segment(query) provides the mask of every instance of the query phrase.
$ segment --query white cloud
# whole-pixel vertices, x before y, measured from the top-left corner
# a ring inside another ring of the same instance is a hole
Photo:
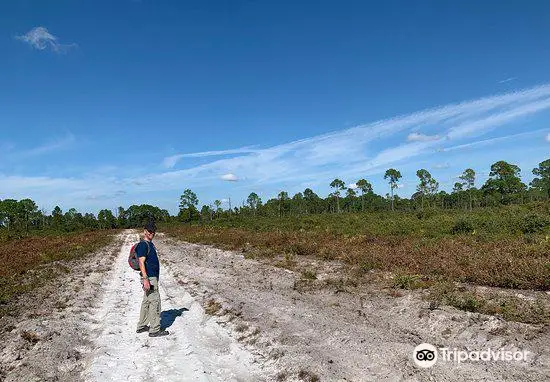
[[[355,189],[359,188],[358,187],[356,183],[352,183],[347,185],[346,184],[346,188]]]
[[[69,49],[78,45],[74,44],[62,44],[58,42],[58,38],[50,33],[45,27],[40,26],[32,29],[25,34],[20,36],[16,36],[16,39],[23,41],[27,43],[32,47],[39,50],[44,50],[48,48],[55,52],[62,53],[66,52]]]
[[[459,139],[467,137],[473,137],[481,135],[490,131],[497,127],[511,122],[519,118],[534,114],[544,110],[550,109],[550,98],[546,97],[544,99],[539,101],[526,103],[518,105],[510,105],[510,109],[494,113],[477,119],[478,120],[468,121],[463,123],[450,129],[447,135],[448,139]]]
[[[550,110],[550,84],[517,92],[431,109],[326,134],[320,135],[261,149],[240,148],[229,150],[183,154],[165,158],[165,165],[171,168],[180,159],[186,157],[212,157],[210,161],[188,168],[138,176],[123,175],[107,179],[88,174],[76,179],[23,178],[10,180],[0,174],[1,193],[0,198],[17,196],[25,197],[38,195],[35,200],[66,200],[67,206],[91,196],[111,195],[115,190],[127,189],[129,193],[125,198],[132,203],[148,194],[154,199],[162,191],[169,191],[179,195],[183,184],[200,192],[201,188],[210,189],[222,179],[227,181],[248,180],[234,186],[243,188],[243,195],[261,189],[268,193],[283,186],[290,191],[295,186],[307,184],[312,188],[319,184],[327,186],[337,173],[340,179],[355,179],[381,173],[391,166],[415,166],[415,158],[425,155],[437,155],[438,159],[424,158],[424,163],[437,163],[447,160],[440,158],[450,152],[471,147],[477,149],[496,144],[517,134],[524,126],[519,124],[503,131],[504,137],[495,138],[493,133],[488,139],[471,139],[540,112]],[[413,131],[429,131],[433,131],[440,139],[415,139],[401,144],[400,134]],[[56,147],[55,141],[29,151],[33,153],[44,153]],[[533,136],[548,138],[546,130]],[[239,154],[231,157],[218,157],[227,154]],[[436,149],[443,150],[444,154],[436,154]],[[535,134],[533,131],[522,134]]]
[[[123,190],[119,190],[111,194],[93,194],[85,196],[85,199],[88,200],[94,201],[99,200],[111,200],[115,198],[121,197],[127,194],[127,192]]]
[[[437,169],[446,169],[450,167],[449,163],[442,163],[434,165],[434,168]]]
[[[226,155],[237,154],[252,153],[258,151],[250,147],[244,147],[242,148],[226,150],[211,151],[201,152],[182,154],[178,154],[167,157],[163,159],[163,166],[166,168],[173,168],[181,158],[193,158],[215,156],[221,156]]]
[[[70,147],[76,142],[75,138],[72,133],[68,133],[64,136],[50,141],[42,145],[28,150],[23,151],[18,154],[22,157],[31,157],[38,156]]]
[[[0,199],[11,198],[17,199],[30,198],[36,201],[42,206],[46,204],[50,210],[57,204],[61,204],[75,199],[77,203],[82,200],[74,197],[81,194],[84,198],[88,195],[87,193],[93,194],[108,193],[100,183],[94,182],[89,179],[59,178],[54,178],[42,176],[27,177],[23,176],[7,176],[0,173],[0,183],[3,187],[0,191]]]
[[[257,149],[252,152],[235,157],[219,159],[195,167],[153,175],[156,184],[163,184],[166,188],[177,187],[184,181],[202,185],[213,184],[215,173],[237,173],[253,182],[245,186],[250,188],[284,182],[291,183],[327,183],[337,170],[341,177],[355,177],[378,173],[388,166],[409,160],[417,156],[432,153],[438,148],[445,151],[447,145],[455,139],[464,139],[472,135],[480,135],[531,114],[550,109],[550,84],[530,89],[432,109],[335,132],[303,139],[263,149]],[[387,138],[407,129],[418,129],[426,127],[439,127],[439,140],[425,139],[395,146],[386,146],[381,152],[376,143],[382,138]]]
[[[414,132],[408,135],[407,140],[411,142],[423,142],[436,141],[440,139],[440,135],[435,135],[429,136],[431,135],[426,135]]]
[[[546,135],[545,140],[548,142],[550,142],[550,133]]]
[[[99,209],[108,208],[115,208],[120,205],[124,205],[134,203],[141,204],[135,200],[129,203],[126,200],[130,190],[135,190],[135,186],[131,186],[129,180],[121,181],[113,177],[95,176],[87,175],[81,178],[71,178],[39,176],[11,176],[0,173],[0,183],[2,187],[0,191],[0,200],[8,198],[19,199],[30,198],[36,201],[39,206],[49,212],[55,205],[60,205],[63,210],[74,207],[81,211],[91,212],[90,207]],[[141,198],[141,203],[148,202]],[[112,203],[111,207],[107,203]]]
[[[517,77],[510,77],[505,79],[497,82],[499,83],[500,84],[501,84],[513,81],[517,79]]]
[[[6,149],[0,149],[0,162],[9,163],[9,164],[18,163],[23,160],[30,159],[68,149],[73,147],[76,141],[75,136],[71,133],[67,133],[65,136],[59,137],[46,142],[38,146],[21,150],[17,150],[16,146],[12,144],[8,145],[4,145]]]
[[[177,154],[179,155],[175,155],[167,157],[163,159],[163,166],[166,168],[173,168],[178,161],[183,157],[182,154]]]
[[[362,166],[365,170],[377,168],[401,161],[421,154],[426,151],[426,149],[432,146],[433,142],[417,142],[389,148],[382,151],[376,155],[373,159]]]
[[[220,177],[223,180],[227,181],[231,181],[233,182],[238,180],[237,176],[231,173],[227,173],[229,174],[225,174]]]
[[[460,145],[450,146],[445,149],[446,152],[450,152],[472,148],[479,148],[492,145],[509,140],[514,139],[516,140],[520,138],[538,135],[543,131],[545,131],[548,129],[543,129],[521,133],[492,138],[483,140],[474,141]]]

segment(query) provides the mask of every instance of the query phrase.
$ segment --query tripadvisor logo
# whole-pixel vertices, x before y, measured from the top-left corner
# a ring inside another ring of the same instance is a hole
[[[479,351],[471,351],[459,350],[455,348],[451,349],[444,347],[438,349],[434,346],[428,343],[423,343],[415,347],[413,354],[413,359],[416,365],[422,368],[428,368],[433,366],[437,362],[438,357],[446,362],[451,362],[460,363],[468,361],[474,362],[477,361],[527,361],[528,351],[496,349],[496,350],[489,348]]]
[[[427,368],[431,367],[436,363],[438,356],[437,347],[427,343],[423,343],[415,347],[413,354],[413,358],[416,365],[422,368]]]

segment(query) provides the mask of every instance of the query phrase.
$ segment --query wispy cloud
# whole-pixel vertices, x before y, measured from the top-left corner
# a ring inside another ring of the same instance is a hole
[[[57,53],[65,53],[70,49],[78,46],[74,43],[68,44],[61,44],[58,40],[58,38],[49,32],[45,27],[40,26],[32,29],[25,34],[20,36],[16,36],[15,38],[21,41],[28,43],[33,48],[38,50],[42,50],[49,49]]]
[[[182,154],[178,154],[167,157],[163,159],[163,166],[166,168],[172,168],[183,158],[194,158],[216,156],[220,156],[236,154],[252,153],[258,151],[251,147],[244,147],[242,148],[226,150],[211,151],[201,152]]]
[[[260,189],[270,192],[306,184],[313,189],[318,184],[326,185],[337,176],[350,186],[356,179],[382,173],[389,167],[403,168],[417,166],[420,157],[424,164],[445,162],[441,157],[453,151],[487,147],[508,140],[516,139],[523,134],[534,134],[533,139],[549,139],[548,130],[525,131],[527,125],[523,123],[523,119],[550,110],[550,84],[526,90],[474,100],[427,110],[265,148],[245,148],[184,154],[165,158],[164,165],[171,169],[181,158],[190,157],[211,158],[206,163],[182,169],[169,170],[140,177],[121,176],[113,180],[92,178],[72,179],[46,179],[42,178],[22,179],[9,179],[0,175],[3,193],[24,192],[28,196],[37,191],[47,199],[52,194],[78,200],[112,194],[113,190],[126,189],[129,193],[126,197],[130,200],[134,189],[142,195],[158,195],[160,191],[181,193],[182,185],[196,189],[213,190],[224,181],[240,181],[231,188],[240,188],[244,195]],[[45,152],[58,145],[51,143],[35,149],[35,153]],[[418,131],[430,131],[430,135],[422,135]]]
[[[548,142],[550,142],[550,133],[546,135],[545,140]]]
[[[522,104],[510,105],[509,109],[496,112],[486,116],[479,117],[475,120],[470,120],[451,128],[447,134],[447,138],[454,139],[477,136],[487,133],[497,127],[511,122],[515,120],[550,108],[550,97],[546,96],[540,100],[528,102]]]
[[[233,182],[238,181],[238,177],[235,175],[231,173],[229,173],[221,176],[220,179],[221,179],[225,181],[229,181]]]
[[[431,135],[433,136],[428,135],[420,134],[422,133],[413,132],[408,135],[407,140],[411,142],[425,142],[441,140],[439,135]]]
[[[23,157],[34,157],[64,149],[65,149],[73,145],[76,141],[74,135],[71,133],[67,133],[65,136],[52,140],[40,146],[26,150],[20,152],[18,156]]]
[[[416,156],[432,153],[438,148],[446,152],[446,148],[456,146],[461,141],[482,135],[527,116],[550,109],[550,84],[525,90],[450,105],[393,118],[262,149],[258,149],[230,158],[217,159],[205,164],[181,170],[172,171],[152,176],[156,180],[151,183],[161,183],[168,187],[179,187],[182,181],[204,184],[212,183],[216,179],[212,174],[238,174],[247,179],[246,187],[252,188],[256,186],[283,183],[325,182],[330,178],[348,176],[352,179],[356,177],[380,172],[389,166],[410,160]],[[409,131],[407,137],[412,134],[427,127],[437,131],[438,139],[414,139],[405,143],[384,146],[377,144],[382,140],[398,137],[402,131]]]
[[[503,80],[498,81],[499,84],[502,84],[517,80],[517,77],[511,77],[507,78]]]
[[[64,210],[74,206],[78,209],[84,208],[89,211],[90,205],[97,205],[97,210],[109,207],[108,202],[115,203],[110,208],[114,208],[118,205],[127,204],[121,200],[129,193],[124,189],[120,188],[120,181],[115,178],[110,178],[86,176],[81,178],[72,178],[37,176],[11,176],[0,173],[0,183],[2,187],[0,191],[0,199],[11,198],[19,199],[28,198],[35,200],[40,207],[45,207],[48,213],[54,206],[60,205]]]
[[[71,148],[75,144],[76,140],[75,136],[70,132],[62,136],[48,141],[38,146],[25,149],[18,149],[18,147],[12,144],[6,144],[4,148],[0,152],[0,159],[4,162],[9,163],[38,157]]]
[[[90,201],[105,200],[110,200],[118,198],[123,196],[127,194],[127,192],[123,190],[119,190],[115,192],[107,194],[94,194],[86,195],[85,199]]]
[[[458,145],[450,146],[445,149],[445,152],[460,151],[465,149],[478,148],[489,146],[504,142],[504,141],[517,140],[524,137],[534,136],[539,135],[540,137],[541,132],[547,131],[549,129],[543,129],[521,133],[514,134],[492,138],[481,140],[474,141],[463,144]]]

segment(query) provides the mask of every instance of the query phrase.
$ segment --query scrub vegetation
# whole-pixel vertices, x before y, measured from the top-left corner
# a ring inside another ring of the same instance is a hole
[[[428,289],[447,281],[513,289],[550,290],[550,158],[531,170],[535,178],[527,185],[520,179],[520,167],[500,160],[491,166],[489,177],[479,189],[475,187],[476,175],[473,169],[465,169],[450,193],[439,191],[439,183],[425,168],[417,171],[417,191],[409,198],[400,198],[397,194],[402,177],[398,169],[388,169],[383,177],[388,182],[388,194],[383,196],[375,194],[369,181],[361,179],[348,186],[338,178],[330,182],[332,192],[323,199],[309,188],[290,197],[286,190],[264,203],[254,191],[240,207],[233,207],[230,200],[223,202],[219,200],[198,210],[199,200],[193,191],[186,189],[180,197],[179,213],[172,217],[167,211],[151,205],[133,205],[127,209],[119,207],[114,215],[111,210],[101,210],[97,216],[90,213],[83,214],[72,208],[64,213],[58,206],[48,215],[29,199],[19,200],[7,199],[0,201],[0,255],[6,267],[0,273],[3,286],[0,300],[5,301],[15,294],[33,287],[36,283],[20,284],[20,276],[47,262],[80,256],[108,243],[111,237],[97,232],[119,228],[141,227],[147,219],[154,219],[166,233],[190,242],[209,244],[243,252],[247,257],[273,258],[276,265],[291,269],[296,267],[297,257],[307,256],[322,260],[340,260],[359,278],[371,272],[389,272],[394,275],[392,287],[396,289]],[[487,305],[473,299],[447,298],[437,301],[471,310],[478,310]],[[317,275],[314,269],[300,270],[303,279],[315,280]]]

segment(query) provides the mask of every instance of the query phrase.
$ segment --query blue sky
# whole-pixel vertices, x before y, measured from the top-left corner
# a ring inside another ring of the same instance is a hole
[[[363,1],[68,1],[26,1],[0,3],[0,199],[30,197],[49,212],[55,205],[89,211],[148,202],[176,213],[179,197],[186,187],[196,191],[202,205],[231,197],[235,206],[254,190],[265,200],[286,189],[291,195],[309,186],[324,197],[330,191],[328,185],[336,176],[351,185],[361,177],[373,182],[375,192],[384,195],[389,189],[382,176],[388,167],[398,168],[404,176],[398,194],[409,197],[415,190],[417,169],[426,167],[448,192],[464,168],[475,168],[480,186],[487,177],[491,163],[502,159],[520,165],[525,182],[532,178],[531,169],[550,156],[550,31],[548,2],[408,1],[367,2]]]

